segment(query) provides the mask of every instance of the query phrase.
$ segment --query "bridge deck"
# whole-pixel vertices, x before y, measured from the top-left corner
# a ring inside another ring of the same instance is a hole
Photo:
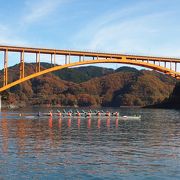
[[[122,59],[122,57],[126,57],[127,59],[132,60],[154,61],[169,62],[180,63],[180,58],[164,57],[145,56],[134,55],[122,54],[106,53],[82,51],[66,50],[51,49],[41,48],[20,47],[17,46],[0,46],[0,51],[4,51],[8,50],[10,52],[20,52],[33,53],[50,54],[62,55],[79,56],[90,57],[107,58],[111,58]]]

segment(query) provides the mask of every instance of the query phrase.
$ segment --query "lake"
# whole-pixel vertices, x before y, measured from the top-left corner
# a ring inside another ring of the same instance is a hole
[[[37,113],[38,109],[29,109],[11,112],[5,111],[1,112],[0,125],[0,179],[92,179],[180,179],[180,111],[176,110],[147,109],[135,108],[131,108],[111,109],[111,111],[119,111],[121,115],[142,115],[142,120],[120,120],[113,118],[79,118],[58,118],[60,119],[46,117],[38,119],[32,118],[24,118],[23,114]],[[22,113],[22,117],[18,117],[18,113]],[[49,110],[40,110],[46,112]]]

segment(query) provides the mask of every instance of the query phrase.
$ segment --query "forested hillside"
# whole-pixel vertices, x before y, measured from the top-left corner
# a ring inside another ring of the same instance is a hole
[[[175,86],[174,90],[173,91],[171,95],[170,93],[170,96],[163,101],[159,103],[157,103],[153,105],[148,106],[146,107],[155,108],[161,108],[176,109],[180,109],[180,81],[178,81]]]
[[[138,70],[134,68],[122,67],[116,70],[100,67],[90,66],[88,67],[81,67],[62,70],[44,75],[23,83],[14,87],[7,91],[2,93],[3,104],[12,104],[16,106],[39,105],[71,106],[111,106],[115,107],[124,106],[144,106],[162,102],[165,99],[172,93],[175,84],[175,80],[169,76],[158,73],[154,71],[142,70]],[[19,78],[18,69],[19,65],[9,68],[9,80],[11,81]],[[31,74],[35,72],[35,64],[25,64],[26,71],[26,75]],[[49,68],[50,64],[45,63],[41,64],[41,69]],[[2,72],[0,72],[2,77]],[[1,83],[2,85],[2,78]]]

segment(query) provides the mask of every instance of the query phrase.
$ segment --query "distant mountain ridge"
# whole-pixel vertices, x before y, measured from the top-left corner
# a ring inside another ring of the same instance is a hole
[[[104,75],[109,74],[114,72],[114,70],[110,68],[106,68],[94,66],[87,66],[85,67],[81,66],[83,67],[67,68],[63,69],[59,71],[52,72],[53,74],[57,76],[63,80],[70,81],[77,83],[79,83],[87,81],[95,77],[100,77]],[[45,68],[47,68],[51,67],[51,64],[47,63],[41,63],[41,66]]]
[[[144,106],[156,103],[161,102],[171,94],[175,84],[175,80],[171,77],[154,71],[142,70],[138,70],[134,68],[122,67],[115,70],[110,68],[91,66],[83,67],[70,68],[43,75],[25,82],[10,89],[2,94],[4,103],[22,106],[31,105],[41,105],[45,104],[63,106],[111,106],[115,107],[124,106]],[[18,70],[19,66],[18,64],[8,69],[11,76],[8,80],[12,81],[19,78]],[[31,74],[35,72],[35,64],[30,64],[25,64],[25,69],[26,75]],[[49,68],[52,64],[45,63],[41,63],[41,69]],[[2,78],[2,70],[0,73]]]

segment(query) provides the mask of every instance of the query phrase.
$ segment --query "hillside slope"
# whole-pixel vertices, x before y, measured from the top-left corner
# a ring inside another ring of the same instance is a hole
[[[119,72],[111,74],[98,78],[94,78],[86,82],[76,85],[69,87],[68,92],[69,93],[76,95],[84,93],[88,94],[97,99],[98,96],[100,102],[102,106],[111,106],[115,107],[124,106],[143,106],[160,102],[167,98],[172,91],[174,86],[174,80],[171,78],[163,75],[164,77],[162,81],[162,77],[159,73],[148,71],[138,71],[136,72]]]
[[[99,77],[115,72],[114,70],[110,68],[106,68],[93,66],[85,66],[87,67],[82,66],[82,67],[69,68],[61,69],[63,70],[53,72],[53,74],[57,76],[63,80],[70,81],[77,83],[79,83],[87,81],[95,77]],[[45,68],[49,68],[51,65],[48,63],[42,63],[41,66],[43,66]]]
[[[148,106],[146,107],[155,108],[161,108],[176,109],[180,109],[180,82],[178,81],[175,86],[173,90],[172,94],[170,94],[170,96],[163,101],[159,103],[157,103],[153,105]]]
[[[72,69],[66,69],[41,76],[25,82],[10,89],[2,94],[3,100],[7,105],[12,104],[20,106],[50,104],[64,106],[111,106],[115,107],[124,106],[144,106],[161,102],[171,94],[175,84],[175,80],[168,76],[152,71],[143,70],[139,71],[133,68],[124,67],[114,70],[106,68],[96,67],[80,67]],[[20,66],[17,65],[9,69],[11,76],[9,77],[10,81],[18,79],[19,75],[17,70]],[[35,72],[35,64],[26,64],[26,75],[31,74]],[[41,67],[41,69],[47,68],[50,64],[46,64],[45,67]],[[63,76],[66,80],[62,80],[59,76]],[[80,79],[78,76],[76,72],[80,72]],[[90,79],[86,81],[85,79]],[[81,83],[74,83],[79,82]]]

